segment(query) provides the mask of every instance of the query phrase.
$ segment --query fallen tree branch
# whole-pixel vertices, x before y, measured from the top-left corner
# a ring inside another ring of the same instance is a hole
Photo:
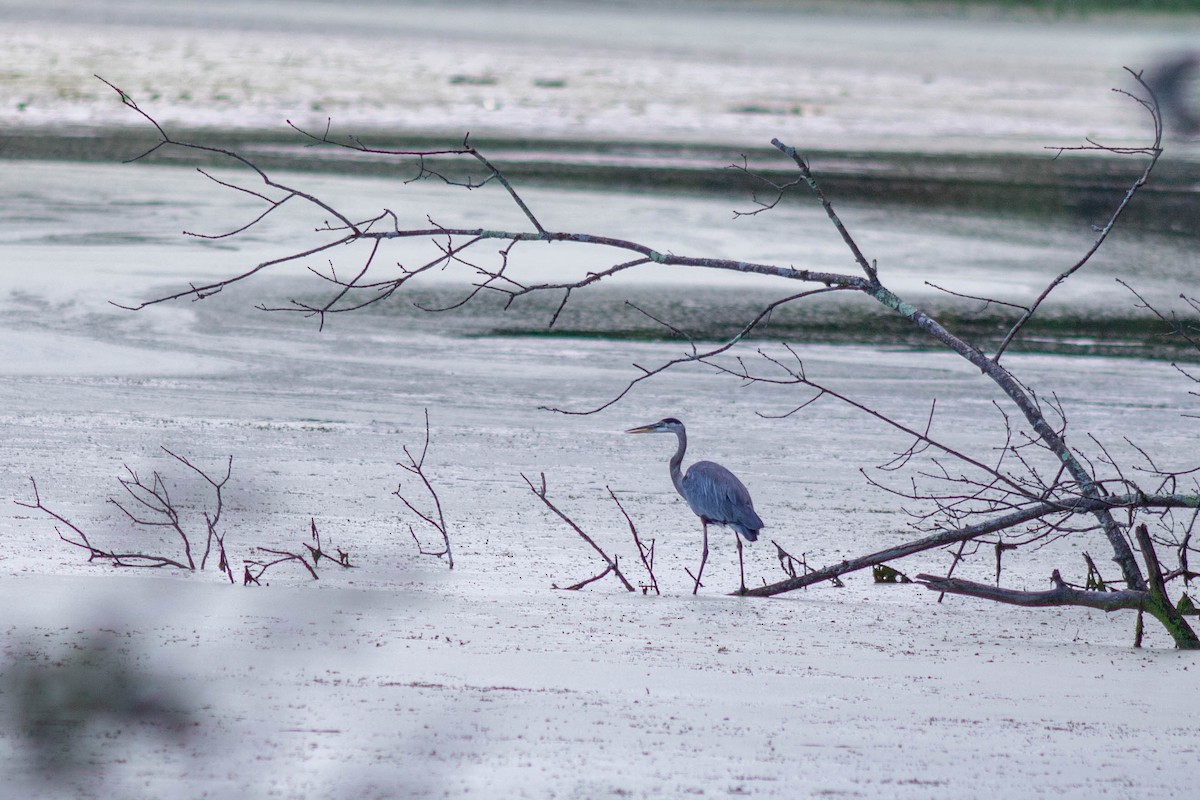
[[[267,570],[275,565],[291,561],[297,562],[303,566],[313,580],[319,580],[318,574],[302,555],[286,551],[262,547],[254,548],[260,552],[279,557],[269,561],[248,560],[244,561],[243,585],[261,585],[260,580]],[[252,572],[251,567],[258,571]]]
[[[967,596],[1026,607],[1041,607],[1074,606],[1092,608],[1110,612],[1120,610],[1143,610],[1149,598],[1148,592],[1139,590],[1099,591],[1078,590],[1065,584],[1056,569],[1051,576],[1056,588],[1046,591],[1036,592],[1008,589],[967,580],[924,574],[915,575],[915,580],[929,589],[940,592]]]
[[[567,591],[577,591],[594,582],[598,581],[616,569],[615,564],[617,559],[614,557],[614,565],[607,565],[603,571],[596,575],[578,582],[569,586],[561,587],[556,584],[552,584],[552,588]]]
[[[746,594],[753,596],[773,596],[924,551],[969,540],[1002,530],[1052,514],[1065,512],[1080,513],[1118,508],[1200,508],[1200,495],[1146,495],[1141,493],[1090,498],[1082,497],[1062,502],[1045,502],[972,525],[941,532],[830,566],[804,575],[747,590]]]
[[[1200,639],[1189,625],[1180,611],[1171,601],[1166,589],[1162,569],[1146,525],[1141,523],[1135,530],[1135,537],[1142,554],[1147,570],[1148,600],[1143,610],[1155,617],[1168,631],[1175,641],[1177,649],[1200,649]]]
[[[310,538],[315,544],[304,543],[304,546],[308,549],[314,568],[319,565],[320,560],[324,558],[336,563],[344,568],[351,568],[355,566],[350,561],[350,552],[339,548],[335,548],[337,555],[333,556],[324,551],[319,532],[315,522],[315,518],[310,518],[311,529]]]
[[[1153,142],[1150,146],[1137,148],[1120,148],[1100,145],[1090,140],[1088,146],[1068,148],[1062,147],[1056,148],[1059,154],[1069,150],[1092,150],[1123,155],[1148,155],[1149,160],[1141,175],[1134,181],[1104,225],[1097,229],[1097,235],[1091,247],[1071,266],[1052,279],[1035,300],[1012,326],[992,356],[992,361],[998,361],[1026,324],[1034,315],[1052,291],[1085,266],[1102,246],[1139,189],[1146,185],[1162,153],[1163,126],[1160,108],[1142,74],[1126,67],[1126,71],[1149,94],[1149,99],[1141,98],[1125,90],[1114,90],[1131,98],[1145,109],[1151,118],[1154,134]]]
[[[770,540],[772,545],[776,548],[776,556],[784,573],[793,579],[813,573],[807,562],[805,553],[798,558],[785,551],[775,540]],[[838,576],[834,575],[829,579],[832,585],[838,588],[844,588],[844,584]],[[798,566],[802,572],[797,572]]]
[[[1105,147],[1090,141],[1081,149],[1148,156],[1149,164],[1133,182],[1086,254],[1056,277],[1011,327],[993,355],[953,332],[940,320],[883,285],[875,260],[867,259],[798,151],[776,139],[771,144],[798,167],[800,179],[789,183],[766,181],[779,197],[802,182],[812,190],[856,262],[858,273],[847,274],[801,269],[794,266],[676,254],[630,240],[582,232],[547,230],[496,166],[468,145],[437,151],[390,151],[371,149],[356,139],[340,143],[325,135],[303,134],[319,144],[334,144],[369,153],[416,158],[419,179],[429,177],[467,188],[499,183],[523,215],[519,228],[505,229],[480,225],[473,219],[449,228],[428,217],[412,226],[388,209],[358,222],[317,197],[275,181],[247,159],[230,150],[176,141],[126,94],[110,83],[124,104],[154,125],[160,140],[143,155],[165,148],[179,148],[251,169],[248,183],[262,180],[262,192],[217,180],[218,185],[244,192],[268,204],[268,210],[222,237],[250,230],[283,205],[305,205],[331,219],[316,231],[324,240],[311,247],[296,243],[297,252],[244,268],[240,274],[140,303],[139,308],[181,297],[200,299],[267,269],[321,253],[344,244],[357,244],[364,256],[351,270],[310,270],[333,289],[327,303],[294,301],[281,311],[297,311],[324,321],[328,313],[357,310],[393,296],[407,281],[426,272],[454,267],[467,270],[475,287],[457,307],[486,290],[506,296],[509,305],[523,295],[540,292],[561,297],[550,324],[557,320],[574,291],[642,265],[668,265],[688,269],[715,269],[796,280],[814,287],[769,305],[739,333],[714,347],[703,346],[678,328],[662,322],[691,345],[680,357],[654,368],[634,364],[637,373],[614,398],[584,413],[594,413],[619,401],[639,383],[676,366],[695,364],[717,367],[716,359],[741,359],[731,350],[778,307],[823,292],[854,291],[870,298],[982,372],[1014,406],[1031,428],[1017,433],[1023,444],[1012,444],[1013,430],[1004,414],[1009,437],[993,464],[941,444],[931,435],[932,409],[924,430],[891,423],[914,438],[888,467],[931,466],[921,477],[958,483],[953,494],[925,495],[913,488],[912,499],[935,501],[945,518],[936,534],[807,575],[748,591],[756,595],[774,594],[944,544],[966,542],[984,534],[1037,521],[1018,546],[1086,530],[1070,517],[1092,513],[1107,539],[1128,590],[1150,591],[1129,537],[1134,508],[1196,507],[1185,495],[1158,495],[1174,499],[1156,506],[1117,469],[1117,478],[1101,475],[1089,454],[1068,445],[1065,414],[1055,400],[1047,410],[1042,399],[1000,360],[1050,293],[1084,266],[1100,248],[1159,158],[1162,129],[1157,100],[1139,72],[1129,72],[1147,96],[1125,93],[1150,112],[1155,126],[1153,145],[1141,148]],[[575,242],[609,253],[609,267],[587,271],[585,277],[525,285],[510,264],[509,254],[526,243]],[[419,266],[381,273],[376,256],[385,240],[422,253]],[[427,163],[458,157],[480,164],[488,171],[481,181],[461,180]],[[633,592],[616,565],[577,525],[571,524]],[[962,475],[940,463],[937,449],[969,467]],[[571,521],[547,500],[544,474],[540,492],[527,477],[531,490],[566,521]],[[1025,479],[1003,465],[1006,452],[1030,475]],[[441,513],[423,514],[405,501],[424,521],[436,527]],[[1196,640],[1182,620],[1175,641]],[[1130,509],[1129,519],[1122,525],[1112,515],[1113,508]],[[1113,484],[1132,490],[1130,495],[1113,495]],[[1101,445],[1105,467],[1117,465]],[[451,555],[444,523],[440,529],[447,546],[441,555]],[[760,202],[760,211],[774,207],[778,201]],[[770,383],[745,372],[743,380]],[[488,243],[499,242],[498,260]],[[1042,456],[1053,466],[1038,469]],[[1175,492],[1165,482],[1157,492]],[[823,396],[832,392],[812,384]],[[421,461],[408,454],[414,468]]]

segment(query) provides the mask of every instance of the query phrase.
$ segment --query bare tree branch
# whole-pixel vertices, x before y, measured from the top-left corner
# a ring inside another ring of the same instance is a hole
[[[604,572],[594,578],[587,580],[568,588],[579,588],[602,577],[611,571],[629,592],[636,592],[635,588],[622,573],[618,565],[616,556],[611,557],[577,524],[554,504],[547,496],[548,492],[544,472],[540,477],[540,485],[535,485],[526,475],[520,474],[532,493],[540,499],[544,505],[562,520],[599,554],[608,567]]]
[[[260,580],[269,568],[282,563],[295,562],[303,566],[313,580],[319,580],[319,576],[315,570],[301,554],[265,547],[256,547],[257,551],[278,557],[268,561],[248,560],[244,561],[243,585],[261,585]]]
[[[1140,590],[1124,590],[1107,592],[1079,590],[1066,585],[1056,569],[1050,579],[1056,584],[1054,589],[1038,592],[1012,590],[965,580],[922,574],[916,575],[916,581],[935,591],[946,593],[970,596],[1008,604],[1030,607],[1078,606],[1098,609],[1108,612],[1131,609],[1142,610],[1147,600],[1148,593]]]
[[[34,478],[30,478],[35,500],[31,503],[14,500],[17,505],[40,511],[70,530],[66,533],[56,526],[56,533],[63,542],[87,551],[90,561],[98,559],[109,561],[117,567],[161,568],[165,567],[193,571],[205,569],[214,542],[218,552],[218,568],[233,583],[233,575],[225,552],[224,535],[217,530],[223,507],[223,490],[232,473],[232,456],[228,457],[225,475],[219,479],[214,478],[183,456],[161,446],[162,451],[197,475],[214,490],[213,510],[203,512],[206,535],[205,551],[198,568],[193,557],[191,536],[182,524],[180,511],[173,500],[167,483],[156,470],[149,480],[143,480],[133,469],[125,465],[126,475],[117,479],[129,497],[128,506],[112,498],[108,499],[135,527],[154,528],[169,528],[180,540],[184,555],[183,560],[148,552],[125,552],[94,545],[84,531],[61,515],[44,506]]]
[[[805,159],[800,156],[795,148],[786,145],[778,139],[772,139],[771,144],[782,153],[794,161],[805,182],[817,197],[829,218],[867,277],[870,286],[878,285],[879,281],[876,266],[867,260],[833,208],[832,204],[816,181]]]
[[[1078,261],[1058,275],[1047,285],[1026,311],[1010,329],[991,358],[997,362],[1021,330],[1055,289],[1086,265],[1105,242],[1119,219],[1129,205],[1137,191],[1146,184],[1162,153],[1163,126],[1160,109],[1151,89],[1143,79],[1142,73],[1126,68],[1126,70],[1147,94],[1149,99],[1140,98],[1126,91],[1115,90],[1133,99],[1146,110],[1152,120],[1154,136],[1152,145],[1141,148],[1117,148],[1099,145],[1089,140],[1089,145],[1081,148],[1057,148],[1059,154],[1071,150],[1098,150],[1116,154],[1149,156],[1149,160],[1141,175],[1135,180],[1107,221],[1098,231],[1097,236],[1092,245]]]
[[[336,556],[332,556],[324,551],[319,532],[315,522],[315,518],[310,518],[311,527],[310,538],[315,544],[304,543],[312,560],[313,567],[318,566],[321,559],[326,558],[345,568],[351,568],[356,566],[350,562],[350,553],[340,548],[336,548]]]
[[[424,469],[424,464],[430,443],[429,409],[425,409],[424,415],[425,419],[424,440],[419,457],[415,457],[406,445],[402,448],[408,462],[398,462],[398,466],[417,477],[430,497],[434,507],[432,512],[426,512],[419,509],[403,493],[403,485],[398,485],[397,489],[393,492],[410,511],[439,533],[442,540],[442,547],[438,550],[426,550],[422,544],[414,529],[409,525],[409,532],[416,543],[420,554],[446,559],[449,569],[454,569],[454,560],[448,530],[439,496]]]
[[[633,308],[657,323],[667,328],[688,341],[690,352],[652,368],[646,368],[634,363],[640,374],[628,381],[624,388],[601,404],[584,410],[572,410],[555,407],[542,407],[543,409],[567,415],[591,415],[615,405],[633,390],[638,384],[683,365],[694,363],[703,365],[732,374],[713,360],[718,356],[727,353],[742,341],[777,309],[794,301],[833,291],[840,291],[842,287],[811,290],[787,296],[768,304],[736,334],[725,341],[703,351],[690,335],[630,304]]]
[[[863,556],[845,560],[839,563],[804,575],[748,590],[746,594],[754,596],[771,596],[791,591],[843,575],[940,547],[974,539],[1052,514],[1068,512],[1075,513],[1093,512],[1099,509],[1130,508],[1200,508],[1200,495],[1179,495],[1159,496],[1134,494],[1093,498],[1081,497],[1071,501],[1043,503],[996,517],[985,522],[940,532]]]
[[[649,583],[641,586],[644,595],[652,588],[657,595],[661,594],[654,571],[655,540],[651,540],[649,546],[643,543],[638,533],[636,526],[626,510],[610,487],[606,486],[607,491],[627,522],[641,561],[648,575]]]

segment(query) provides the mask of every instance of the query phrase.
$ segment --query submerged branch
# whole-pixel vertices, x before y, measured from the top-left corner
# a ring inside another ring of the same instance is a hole
[[[1082,497],[1060,502],[1045,502],[972,525],[940,532],[863,556],[847,560],[810,573],[748,590],[746,594],[754,596],[773,596],[806,587],[838,576],[857,571],[933,549],[970,540],[982,536],[1004,530],[1057,513],[1083,513],[1122,508],[1200,508],[1200,495],[1149,495],[1139,494],[1113,495],[1094,498]]]

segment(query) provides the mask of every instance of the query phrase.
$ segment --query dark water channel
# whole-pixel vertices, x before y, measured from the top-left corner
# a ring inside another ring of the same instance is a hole
[[[877,260],[885,283],[905,299],[935,313],[946,326],[985,351],[995,347],[1027,306],[1055,276],[1078,261],[1097,238],[1094,228],[1121,199],[1136,163],[1085,159],[1067,169],[1047,158],[1039,183],[1020,184],[1018,169],[1000,159],[975,159],[957,173],[947,161],[863,155],[841,160],[821,153],[812,159],[828,194],[869,259]],[[9,299],[45,291],[51,297],[100,280],[107,269],[122,276],[87,298],[112,314],[104,299],[127,303],[183,288],[190,281],[223,277],[300,248],[296,237],[320,225],[296,220],[258,226],[240,238],[212,242],[178,235],[179,230],[222,229],[253,214],[253,198],[231,193],[162,158],[153,163],[95,165],[70,160],[66,140],[28,148],[68,160],[0,162],[12,191],[0,206],[9,271],[3,287]],[[410,328],[462,334],[717,340],[743,335],[752,340],[926,346],[930,341],[907,321],[858,293],[836,293],[786,305],[745,330],[766,305],[810,286],[706,270],[655,269],[639,279],[607,282],[575,292],[556,318],[562,291],[523,295],[509,306],[506,294],[484,292],[465,307],[434,314],[421,309],[453,307],[480,278],[461,266],[407,286],[404,293],[359,312]],[[673,253],[722,257],[853,274],[859,270],[810,191],[799,186],[770,214],[735,220],[731,210],[755,208],[745,172],[715,166],[681,168],[678,162],[704,163],[690,154],[649,149],[517,150],[497,145],[493,157],[551,228],[623,237]],[[1197,194],[1163,192],[1135,197],[1135,208],[1085,268],[1059,287],[1012,347],[1016,351],[1193,359],[1196,351],[1176,327],[1197,317],[1180,295],[1193,296],[1200,262],[1195,231],[1145,223],[1158,204],[1189,205]],[[413,226],[461,218],[475,226],[499,213],[502,225],[521,228],[500,188],[488,187],[497,203],[471,216],[462,192],[428,182],[405,184],[406,169],[340,150],[325,159],[267,143],[210,135],[207,139],[254,155],[256,163],[280,172],[287,182],[370,209],[408,207]],[[321,267],[304,259],[232,288],[216,302],[252,305],[319,301],[330,289],[303,267]],[[574,279],[627,257],[575,245],[530,245],[520,250],[523,286]],[[114,136],[86,146],[87,152],[116,160],[141,146],[136,137]],[[418,256],[402,249],[381,254],[378,276]],[[56,275],[41,267],[32,283],[20,264],[65,264]],[[342,248],[334,254],[343,273],[363,257]],[[1166,316],[1180,314],[1174,327],[1143,307],[1134,289]],[[871,182],[892,188],[865,192]],[[662,173],[691,172],[675,181]],[[1099,198],[1086,213],[1084,197]]]

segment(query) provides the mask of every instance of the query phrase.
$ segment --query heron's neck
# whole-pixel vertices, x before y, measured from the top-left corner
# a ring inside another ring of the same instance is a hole
[[[682,430],[675,430],[678,442],[678,446],[676,451],[669,461],[670,472],[673,483],[678,493],[682,496],[683,494],[681,464],[687,447],[686,431]]]

